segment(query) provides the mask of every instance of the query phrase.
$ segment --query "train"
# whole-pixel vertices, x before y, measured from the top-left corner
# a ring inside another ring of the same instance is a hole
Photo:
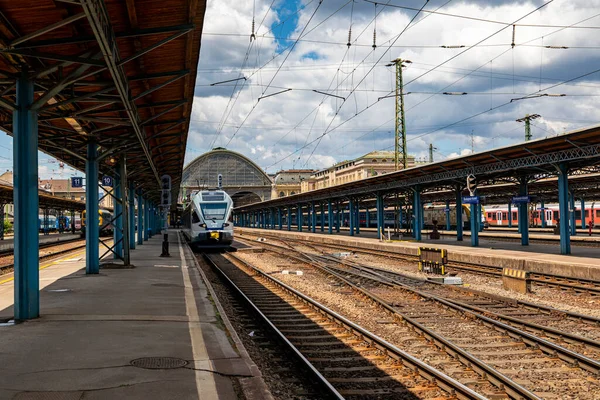
[[[48,215],[47,219],[42,215],[38,215],[38,228],[39,232],[53,232],[57,231],[59,232],[68,231],[72,230],[72,218],[69,216],[60,216]],[[81,221],[79,217],[75,217],[75,230],[81,229]]]
[[[542,227],[542,214],[546,222],[546,226],[551,227],[555,227],[560,219],[559,214],[559,206],[557,203],[547,204],[542,208],[532,203],[528,207],[529,226]],[[594,202],[589,207],[584,205],[583,216],[580,202],[575,202],[574,215],[575,219],[575,223],[578,227],[582,225],[582,217],[586,227],[595,225],[596,221],[600,221],[600,207],[596,208]],[[509,222],[508,205],[492,205],[487,207],[485,217],[490,226],[508,226]],[[518,208],[514,205],[511,209],[512,217],[512,223],[515,227],[518,223]]]
[[[226,248],[230,246],[234,238],[233,227],[233,223],[231,219],[233,204],[231,197],[223,190],[218,189],[216,190],[204,190],[192,194],[189,204],[185,208],[182,215],[182,232],[194,250],[199,250],[205,248]]]
[[[109,210],[99,209],[99,232],[100,236],[109,236],[113,234],[114,230],[113,215]],[[86,224],[86,213],[85,209],[82,213],[81,224],[81,232],[82,236],[85,236]]]

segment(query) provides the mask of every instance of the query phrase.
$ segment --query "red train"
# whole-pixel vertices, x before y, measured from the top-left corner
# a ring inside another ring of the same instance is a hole
[[[559,216],[559,204],[547,204],[542,211],[539,205],[529,204],[528,211],[530,226],[542,226],[542,213],[544,213],[547,227],[556,226]],[[485,205],[485,218],[490,227],[497,226],[508,226],[509,222],[508,205]],[[591,205],[585,204],[584,216],[585,222],[586,228],[591,224],[595,225],[600,219],[600,206],[595,208],[595,203],[591,203]],[[577,227],[581,227],[582,213],[580,202],[575,202],[575,208],[574,212]],[[518,207],[513,205],[511,209],[513,226],[517,227],[518,221]]]

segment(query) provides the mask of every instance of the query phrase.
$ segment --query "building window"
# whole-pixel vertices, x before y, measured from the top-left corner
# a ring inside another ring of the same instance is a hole
[[[373,159],[372,161],[373,163],[377,163],[377,159]]]
[[[285,193],[283,191],[279,193],[279,197],[285,197]]]
[[[290,194],[290,195],[294,195],[295,193],[293,190]]]

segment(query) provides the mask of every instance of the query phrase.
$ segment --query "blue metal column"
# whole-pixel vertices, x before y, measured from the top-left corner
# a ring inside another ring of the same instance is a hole
[[[545,205],[543,199],[540,204],[540,209],[541,207],[540,213],[542,229],[547,227],[546,215],[545,210]]]
[[[378,239],[382,239],[383,237],[384,221],[384,204],[383,195],[382,195],[378,193],[376,196],[376,200],[377,230],[377,235]]]
[[[115,243],[114,250],[115,254],[112,256],[116,259],[123,257],[123,245],[122,238],[123,240],[122,223],[122,209],[123,205],[121,202],[123,195],[122,180],[120,176],[116,173],[114,180],[114,186],[113,191],[115,196],[114,209],[114,219],[115,217],[114,226],[113,238]],[[120,166],[118,165],[114,167],[118,171],[120,170]],[[123,161],[119,161],[119,163]]]
[[[150,201],[148,201],[148,209],[149,207],[148,213],[149,217],[148,232],[148,238],[152,238],[153,235],[154,223],[153,203]]]
[[[135,239],[136,230],[135,215],[135,191],[134,186],[132,181],[129,185],[129,212],[128,216],[129,222],[129,249],[135,249],[136,240]]]
[[[282,211],[281,207],[277,207],[277,212],[278,220],[277,222],[279,231],[280,230],[282,230],[283,226]]]
[[[471,204],[470,207],[470,211],[471,241],[471,247],[475,247],[479,246],[479,238],[478,234],[479,232],[477,220],[478,214],[477,210],[478,206],[478,204]]]
[[[457,241],[463,241],[463,234],[462,207],[462,191],[459,185],[456,188],[456,221]]]
[[[403,201],[398,208],[398,222],[399,230],[402,230],[403,228],[403,222],[404,218],[403,215],[403,211],[404,201]]]
[[[581,197],[581,207],[580,205],[581,213],[581,228],[584,229],[586,228],[585,215],[585,204],[584,199],[585,198]]]
[[[311,232],[310,231],[311,223],[311,219],[310,204],[307,204],[307,222],[306,220],[307,231]]]
[[[34,85],[24,72],[17,80],[17,86],[16,109],[13,113],[13,138],[14,202],[14,312],[16,320],[25,320],[39,317],[39,247],[38,220],[39,203],[38,188],[38,159],[37,155],[38,139],[38,128],[37,111],[30,109],[34,95]]]
[[[147,241],[149,238],[150,222],[149,201],[147,200],[143,200],[144,202],[144,219],[145,223],[144,224],[144,228],[145,228],[143,233],[144,235],[144,241]]]
[[[328,202],[328,234],[332,234],[333,232],[333,226],[334,220],[332,204],[331,199],[329,199]]]
[[[354,205],[354,201],[351,199],[349,199],[349,222],[350,236],[354,236],[355,233],[354,228],[354,210],[355,206]]]
[[[420,241],[422,238],[421,232],[423,224],[423,219],[421,202],[420,189],[416,187],[413,194],[414,200],[414,210],[413,212],[415,216],[414,227],[414,234],[415,240]]]
[[[575,219],[575,197],[573,192],[570,192],[570,227],[572,237],[577,235],[576,228],[577,230]]]
[[[450,215],[450,202],[448,199],[446,202],[445,214],[446,222],[446,231],[450,231],[451,230]]]
[[[519,220],[521,228],[521,245],[525,246],[529,245],[529,224],[528,211],[529,203],[527,202],[519,204]],[[527,178],[520,179],[519,192],[519,196],[528,196],[528,187]]]
[[[360,202],[358,199],[356,202],[354,215],[355,219],[355,230],[356,234],[360,234]]]
[[[316,232],[317,217],[316,214],[315,203],[313,200],[311,203],[311,232],[314,233]]]
[[[340,231],[340,204],[339,200],[336,204],[336,216],[335,225],[336,233],[339,233]]]
[[[567,167],[563,162],[559,166],[558,184],[559,204],[559,213],[560,235],[560,244],[561,254],[571,254],[571,247],[568,222],[569,218],[568,195],[569,192],[568,187],[568,171]]]
[[[291,231],[292,215],[291,206],[287,206],[287,230],[290,231]]]
[[[370,215],[369,208],[366,208],[365,211],[365,227],[368,228],[370,227]]]
[[[97,144],[93,141],[87,144],[86,177],[86,223],[87,229],[85,230],[86,242],[86,274],[99,274],[99,228],[99,212],[98,205],[99,201],[98,192],[98,157]],[[94,226],[97,229],[89,229]]]
[[[144,216],[144,201],[140,190],[137,197],[138,207],[137,214],[138,218],[137,241],[137,245],[143,245],[144,237],[144,228],[147,223],[146,222]]]
[[[322,202],[320,202],[321,227],[321,232],[324,232],[325,222],[325,214],[324,203]]]
[[[508,206],[508,227],[512,228],[513,224],[512,211],[512,201],[509,201]]]
[[[302,206],[303,205],[299,204],[297,206],[297,228],[299,232],[302,232],[303,218],[303,213]]]

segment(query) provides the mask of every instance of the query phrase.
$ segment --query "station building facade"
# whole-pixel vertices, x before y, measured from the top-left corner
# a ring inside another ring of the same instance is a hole
[[[313,174],[317,172],[316,170],[308,169],[292,169],[288,170],[281,170],[274,176],[271,197],[272,199],[276,198],[280,198],[300,193],[301,191],[301,186],[302,182],[308,180]]]
[[[314,172],[310,177],[301,183],[301,192],[306,192],[320,189],[368,178],[368,177],[386,174],[395,171],[394,152],[390,151],[373,151],[353,160],[345,161],[336,164],[331,167]],[[408,168],[415,166],[415,157],[409,155],[407,165]]]

